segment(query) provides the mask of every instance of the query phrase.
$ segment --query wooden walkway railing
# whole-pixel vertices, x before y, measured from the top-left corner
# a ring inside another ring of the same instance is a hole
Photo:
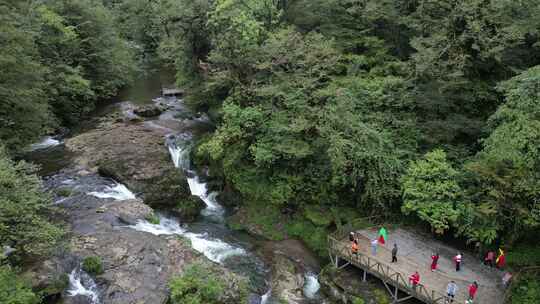
[[[523,268],[512,276],[510,283],[507,287],[504,297],[504,303],[511,303],[512,299],[511,300],[512,291],[515,285],[519,283],[520,278],[524,276],[532,276],[540,278],[540,266],[530,266],[532,267],[527,267]]]
[[[427,288],[423,285],[419,283],[416,287],[412,287],[408,282],[408,277],[393,269],[388,265],[379,262],[373,258],[360,252],[353,255],[347,243],[343,241],[343,237],[338,237],[334,234],[328,236],[328,245],[330,257],[332,261],[337,268],[341,268],[347,265],[351,264],[364,271],[364,280],[367,272],[368,273],[380,279],[384,284],[393,300],[393,303],[398,303],[414,297],[422,302],[432,304],[443,304],[450,303],[447,296],[439,292]],[[398,289],[407,294],[404,298],[399,298]],[[340,259],[347,262],[340,267],[339,263]],[[338,233],[343,235],[343,230]]]

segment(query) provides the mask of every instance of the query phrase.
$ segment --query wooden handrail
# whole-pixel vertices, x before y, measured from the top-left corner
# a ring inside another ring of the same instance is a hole
[[[540,266],[529,266],[531,267],[526,267],[519,270],[519,272],[513,275],[512,276],[510,283],[507,287],[507,288],[504,295],[504,302],[502,303],[511,303],[511,298],[512,290],[517,282],[519,282],[519,278],[525,275],[527,275],[540,276]]]
[[[389,266],[381,263],[363,253],[359,252],[354,256],[350,250],[343,252],[343,248],[349,248],[346,246],[339,247],[339,244],[345,244],[333,235],[328,235],[329,250],[358,267],[365,270],[378,277],[385,282],[390,282],[402,290],[417,298],[425,301],[429,303],[445,303],[449,300],[447,296],[435,290],[429,290],[422,284],[418,284],[415,288],[411,287],[401,273],[395,270]]]
[[[339,238],[346,237],[349,232],[356,230],[359,228],[365,229],[374,227],[378,226],[374,224],[377,220],[381,218],[380,216],[370,216],[372,217],[357,218],[349,222],[344,225],[339,226],[336,230],[332,235],[337,238]],[[367,227],[362,224],[367,224],[365,223],[370,223]]]

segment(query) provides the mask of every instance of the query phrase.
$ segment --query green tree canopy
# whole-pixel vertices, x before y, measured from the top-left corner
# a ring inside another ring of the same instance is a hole
[[[63,234],[62,229],[48,221],[51,200],[43,191],[39,178],[32,172],[33,168],[24,162],[14,162],[9,159],[4,149],[0,147],[0,245],[16,248],[15,254],[21,257],[38,256],[48,253],[58,242]]]
[[[441,150],[435,150],[426,154],[424,159],[412,162],[403,178],[402,184],[403,190],[403,204],[402,209],[405,214],[414,213],[421,219],[429,223],[434,231],[439,234],[443,233],[447,230],[457,221],[460,214],[460,206],[463,193],[457,179],[458,171],[452,168],[451,164],[447,161],[445,152]]]
[[[0,266],[0,303],[7,304],[37,304],[41,302],[39,297],[33,293],[30,287],[24,282],[19,279],[11,268],[6,266]]]

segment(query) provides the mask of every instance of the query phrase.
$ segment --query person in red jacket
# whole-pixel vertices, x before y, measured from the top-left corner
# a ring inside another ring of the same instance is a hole
[[[500,248],[499,249],[499,254],[496,260],[496,267],[500,269],[504,268],[505,264],[505,255],[504,251]]]
[[[474,300],[476,294],[478,289],[478,285],[476,281],[469,286],[469,300]]]
[[[409,277],[409,283],[413,286],[411,287],[416,288],[420,281],[420,276],[417,270],[416,272]]]
[[[431,271],[435,271],[437,268],[439,257],[439,253],[438,253],[431,255],[432,260],[431,267]]]

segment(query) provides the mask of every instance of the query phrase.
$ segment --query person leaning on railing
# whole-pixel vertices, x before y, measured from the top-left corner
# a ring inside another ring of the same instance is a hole
[[[357,255],[358,253],[358,241],[356,239],[352,239],[354,240],[351,243],[351,250],[352,254],[353,254]]]
[[[414,271],[416,272],[409,277],[409,282],[413,288],[414,290],[417,287],[420,281],[420,276],[418,272],[419,271]]]

